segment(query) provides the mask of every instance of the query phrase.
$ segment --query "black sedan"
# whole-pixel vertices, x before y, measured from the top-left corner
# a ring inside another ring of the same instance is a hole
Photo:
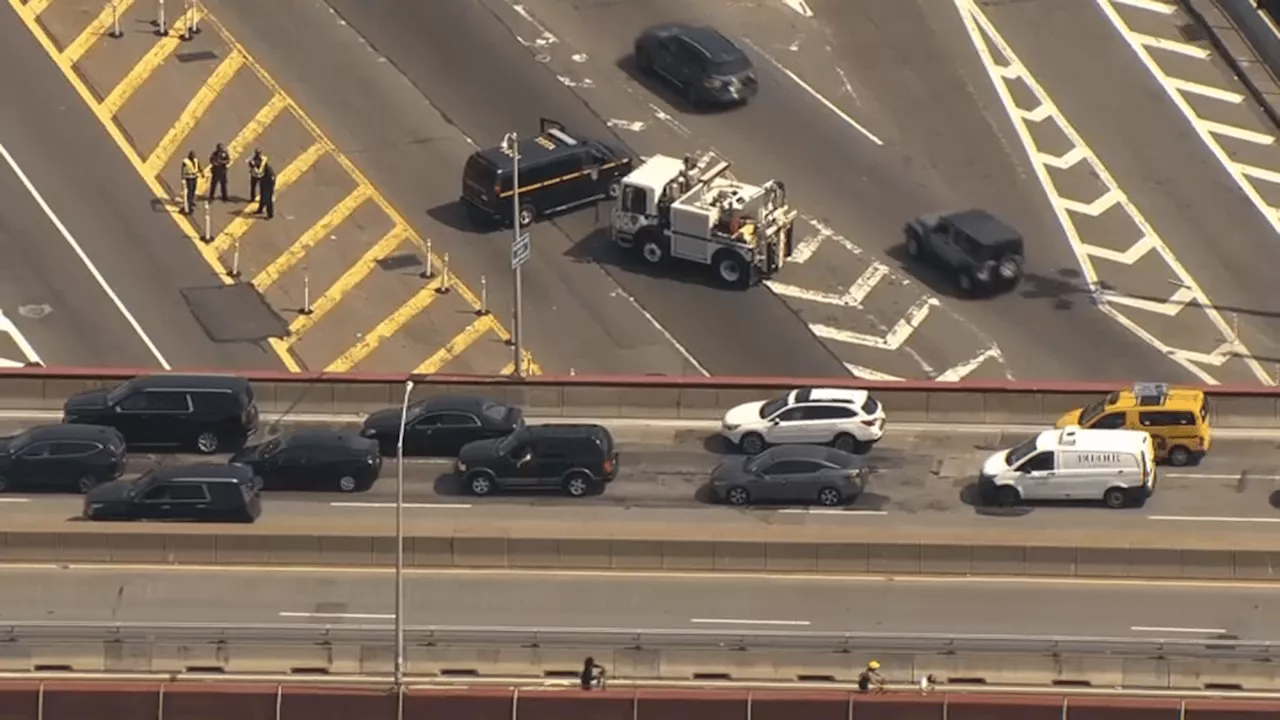
[[[740,506],[756,503],[816,503],[823,506],[836,506],[854,499],[861,493],[867,472],[862,459],[855,455],[828,447],[807,445],[784,445],[774,447],[754,457],[729,457],[713,471],[710,486],[714,497],[719,501]]]
[[[249,467],[263,482],[265,490],[337,490],[343,492],[367,491],[378,477],[382,464],[377,442],[346,431],[308,429],[292,432],[240,450],[230,460],[231,464]]]
[[[692,107],[733,105],[744,103],[757,94],[759,85],[752,63],[747,54],[714,28],[679,24],[668,24],[649,28],[635,40],[634,59],[638,70],[666,81],[681,91],[686,102]]]
[[[456,457],[462,446],[474,441],[503,437],[525,426],[521,409],[483,398],[468,396],[437,396],[412,404],[408,408],[405,427],[404,452],[406,456]],[[395,456],[401,419],[401,408],[390,408],[372,413],[365,421],[361,435],[376,440],[384,455]]]

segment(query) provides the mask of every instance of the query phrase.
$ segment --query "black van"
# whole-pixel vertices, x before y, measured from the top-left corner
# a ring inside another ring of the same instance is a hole
[[[621,178],[633,169],[634,159],[628,151],[618,145],[571,136],[560,123],[542,118],[538,137],[518,141],[519,165],[519,220],[522,227],[530,225],[538,218],[603,199],[617,197]],[[493,223],[509,228],[513,223],[513,181],[514,162],[511,149],[500,145],[474,152],[468,159],[464,169],[461,200],[473,222],[482,226]]]
[[[154,374],[135,378],[113,388],[87,391],[73,395],[65,402],[63,422],[113,427],[123,435],[129,447],[154,447],[181,451],[191,449],[208,454],[240,448],[257,429],[259,415],[250,381],[237,376],[210,374]]]
[[[260,516],[262,482],[250,468],[240,465],[195,464],[163,468],[149,472],[132,482],[119,480],[99,485],[86,494],[83,515],[84,519],[96,521],[158,520],[182,520],[202,522],[231,522],[252,523]]]
[[[610,432],[604,426],[589,424],[549,424],[528,426],[504,438],[471,442],[462,448],[454,470],[474,495],[483,496],[502,489],[561,489],[572,497],[581,497],[599,489],[616,478],[619,458]]]

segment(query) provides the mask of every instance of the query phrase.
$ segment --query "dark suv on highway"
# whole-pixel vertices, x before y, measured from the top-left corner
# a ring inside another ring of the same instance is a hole
[[[85,495],[83,517],[88,520],[101,521],[156,520],[182,520],[200,522],[229,522],[252,523],[260,516],[262,482],[249,467],[232,464],[194,464],[162,468],[148,473],[132,482],[119,480],[98,486]]]
[[[952,274],[961,293],[968,296],[1012,290],[1022,278],[1025,259],[1023,239],[1019,233],[987,211],[973,209],[960,212],[923,215],[909,222],[904,229],[906,253],[914,260],[930,264]]]
[[[237,449],[256,431],[259,415],[250,381],[237,376],[210,374],[155,374],[135,378],[113,388],[86,391],[72,396],[64,404],[64,423],[89,424],[113,427],[123,435],[129,447],[153,447],[180,451],[193,450],[206,454]]]
[[[88,492],[100,484],[114,480],[122,475],[127,465],[125,440],[119,432],[111,428],[98,426],[61,424],[35,427],[13,437],[0,438],[0,491],[54,490]]]
[[[455,471],[474,495],[483,496],[502,489],[560,489],[573,497],[580,497],[599,490],[615,478],[618,468],[618,456],[611,433],[604,426],[585,424],[552,424],[528,426],[503,438],[469,443],[460,450]]]

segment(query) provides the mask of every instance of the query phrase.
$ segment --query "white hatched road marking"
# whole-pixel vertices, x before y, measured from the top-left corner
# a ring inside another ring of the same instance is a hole
[[[0,368],[18,368],[30,365],[44,366],[44,363],[25,337],[8,317],[0,309],[0,334],[7,335],[23,355],[24,360],[0,357]]]
[[[1232,326],[1224,319],[1196,281],[1120,187],[1113,176],[1062,113],[973,0],[953,0],[967,31],[1028,154],[1039,180],[1072,247],[1099,310],[1208,384],[1220,384],[1202,365],[1217,367],[1240,355],[1259,381],[1270,386],[1276,383],[1247,350]],[[1101,197],[1088,201],[1063,197],[1058,191],[1028,125],[1028,116],[1052,121],[1073,146],[1072,165],[1084,161],[1107,190]],[[1159,306],[1163,315],[1175,306],[1184,311],[1192,300],[1199,305],[1224,340],[1211,354],[1178,348],[1161,340],[1123,312],[1117,306],[1143,310]],[[1180,289],[1167,301],[1146,306],[1140,299],[1103,289],[1095,259],[1130,265],[1154,252],[1164,262],[1175,278],[1170,281]],[[1139,230],[1141,247],[1121,254],[1087,244],[1081,237],[1071,213],[1095,216],[1118,206]],[[1033,93],[1039,105],[1030,112],[1020,109],[1008,83],[1020,81]],[[1186,54],[1186,45],[1152,38],[1151,44]],[[995,53],[1003,57],[1003,62],[996,60]]]
[[[1203,120],[1183,96],[1182,92],[1191,92],[1235,104],[1244,102],[1244,95],[1218,88],[1191,89],[1198,84],[1170,77],[1156,61],[1144,41],[1148,36],[1134,33],[1109,0],[1095,0],[1102,11],[1196,131],[1202,141],[1227,171],[1240,188],[1276,232],[1280,234],[1280,210],[1268,204],[1249,178],[1280,184],[1280,173],[1234,161],[1216,139],[1215,134],[1222,134],[1241,139],[1239,134],[1223,131],[1228,126]],[[1252,133],[1255,137],[1253,141],[1268,145],[1274,142],[1274,137],[1258,133]]]

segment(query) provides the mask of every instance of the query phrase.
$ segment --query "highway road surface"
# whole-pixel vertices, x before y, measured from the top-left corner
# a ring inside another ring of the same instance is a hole
[[[657,629],[709,632],[832,632],[1039,635],[1153,639],[1210,639],[1224,635],[1247,640],[1280,640],[1280,588],[1257,585],[993,580],[989,579],[724,577],[651,573],[611,575],[486,571],[410,571],[406,577],[406,620],[411,625],[498,627]],[[80,566],[62,569],[0,567],[0,630],[5,622],[206,623],[389,626],[392,620],[393,588],[390,572],[204,569],[91,568]]]
[[[0,66],[24,69],[6,74],[6,93],[12,100],[0,115],[0,197],[4,198],[0,216],[0,358],[11,361],[39,360],[48,365],[114,366],[158,369],[165,367],[248,369],[280,369],[279,359],[253,342],[218,342],[208,336],[183,294],[222,285],[164,213],[155,211],[150,193],[109,140],[104,130],[22,24],[5,8],[0,10]]]

